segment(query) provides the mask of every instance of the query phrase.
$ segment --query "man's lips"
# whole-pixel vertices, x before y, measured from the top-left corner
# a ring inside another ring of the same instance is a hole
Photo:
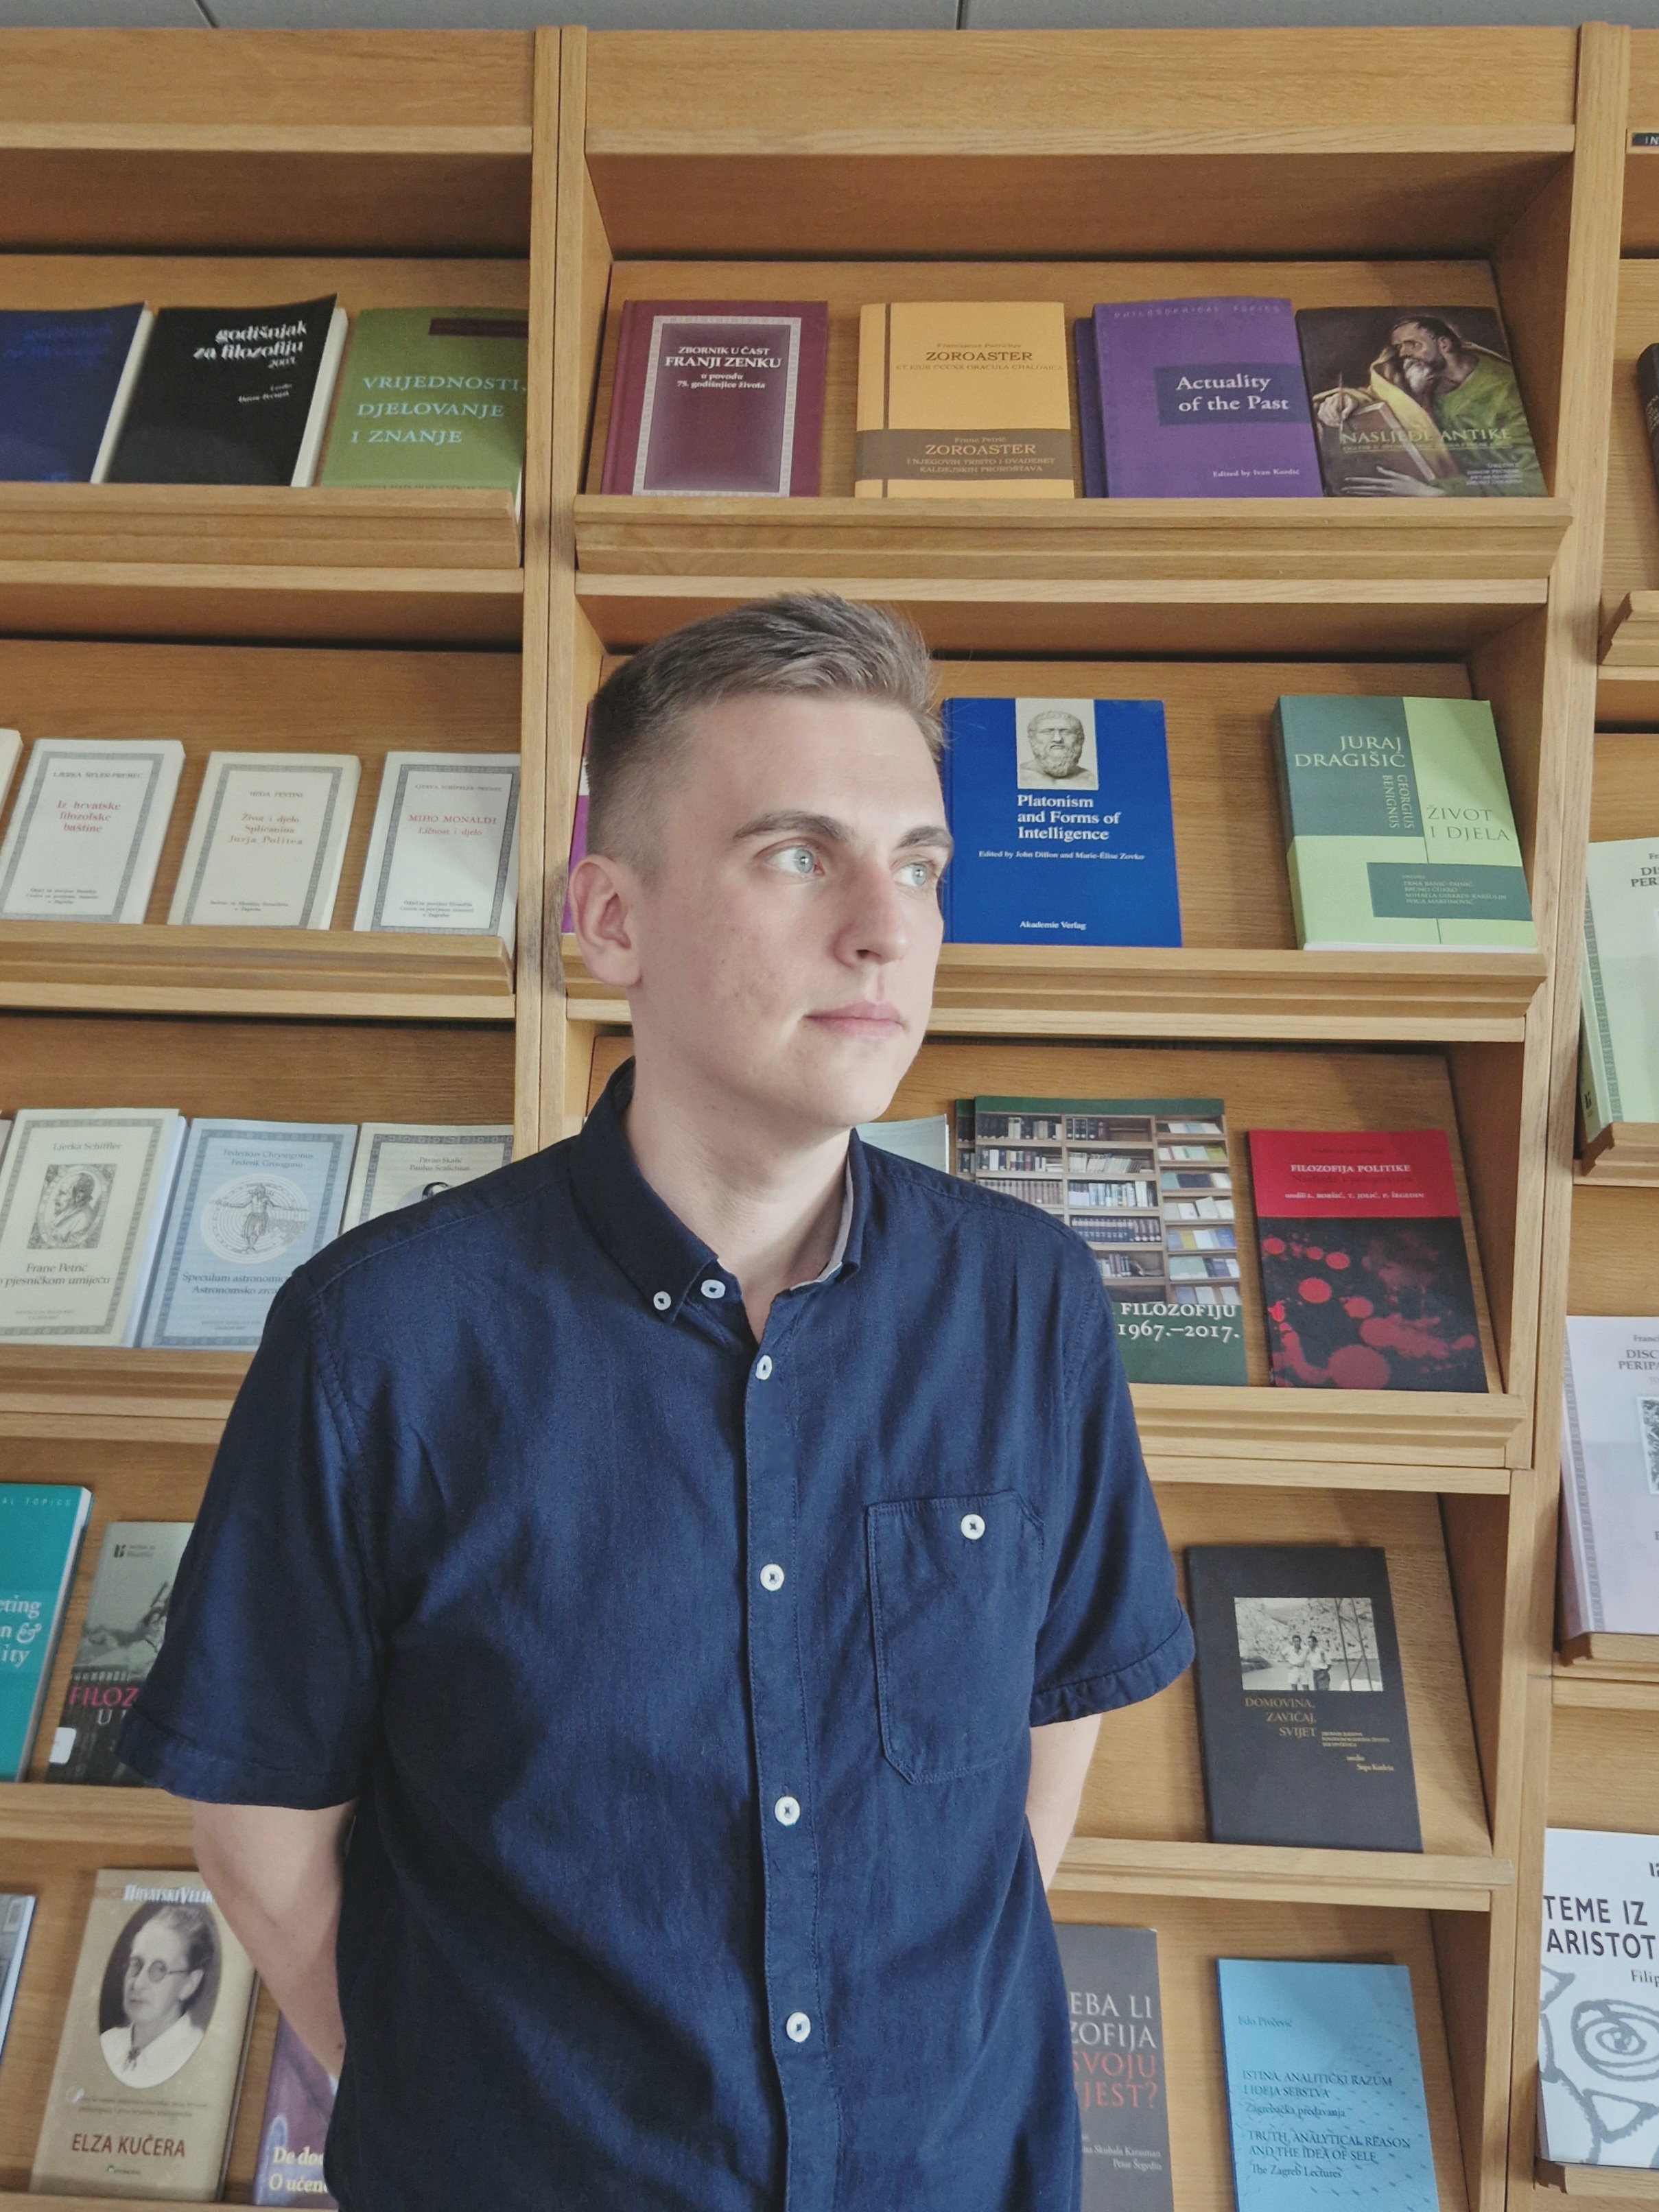
[[[869,1037],[882,1036],[895,1033],[904,1025],[898,1009],[887,1002],[854,1001],[837,1007],[817,1011],[806,1018],[814,1024],[834,1030],[841,1034]]]

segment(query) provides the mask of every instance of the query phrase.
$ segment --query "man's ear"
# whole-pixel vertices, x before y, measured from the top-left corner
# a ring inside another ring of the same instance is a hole
[[[586,853],[571,872],[567,893],[574,930],[587,970],[597,979],[627,991],[638,983],[641,974],[637,927],[640,884],[636,872],[626,863],[607,855]]]

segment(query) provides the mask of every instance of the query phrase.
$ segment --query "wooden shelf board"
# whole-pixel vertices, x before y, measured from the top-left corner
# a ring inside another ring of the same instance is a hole
[[[111,1863],[123,1863],[118,1854],[126,1850],[174,1849],[187,1857],[191,1849],[191,1814],[185,1801],[150,1787],[96,1787],[46,1782],[0,1784],[0,1849],[20,1844],[100,1844],[112,1854]]]
[[[1164,1384],[1133,1386],[1133,1395],[1143,1453],[1156,1479],[1180,1480],[1182,1463],[1195,1460],[1211,1467],[1220,1458],[1279,1467],[1290,1461],[1310,1465],[1395,1459],[1439,1468],[1499,1468],[1521,1462],[1510,1455],[1522,1452],[1528,1436],[1528,1410],[1523,1399],[1495,1393],[1481,1395],[1422,1392],[1323,1392],[1278,1389],[1226,1389]]]
[[[81,636],[94,629],[110,638],[178,638],[520,644],[523,618],[522,569],[392,568],[369,570],[120,562],[0,562],[0,631],[40,636]]]
[[[1400,1853],[1287,1849],[1204,1844],[1143,1843],[1075,1836],[1067,1847],[1051,1890],[1261,1899],[1290,1903],[1309,1900],[1356,1905],[1485,1912],[1491,1909],[1492,1892],[1513,1885],[1513,1867],[1504,1859]]]
[[[1565,2165],[1540,2158],[1535,2161],[1534,2176],[1540,2186],[1571,2196],[1618,2203],[1659,2203],[1659,2172],[1645,2169]]]
[[[511,1022],[514,1010],[513,965],[498,937],[357,931],[344,927],[317,931],[0,921],[0,1006],[43,1010]]]
[[[1601,666],[1609,672],[1634,672],[1654,670],[1659,664],[1659,590],[1638,588],[1626,591],[1601,630],[1599,652]]]
[[[1659,1188],[1659,1123],[1614,1122],[1587,1143],[1574,1168],[1577,1181],[1603,1186]]]
[[[151,1350],[60,1350],[27,1346],[0,1346],[0,1437],[216,1443],[250,1359],[248,1353],[158,1352]]]
[[[1552,1680],[1552,1702],[1556,1709],[1614,1712],[1659,1714],[1659,1676],[1643,1679],[1589,1672],[1579,1668],[1557,1668]]]
[[[1559,500],[1416,502],[1408,519],[1385,501],[1082,500],[1063,501],[658,498],[582,494],[575,500],[576,562],[585,574],[719,577],[757,570],[793,579],[820,575],[1113,581],[1310,583],[1326,589],[1346,583],[1441,585],[1455,597],[1467,575],[1493,583],[1546,581],[1571,515],[1569,503]]]
[[[267,569],[498,571],[519,566],[521,537],[513,497],[504,490],[104,483],[0,483],[0,533],[9,568],[33,564],[185,566]]]
[[[528,159],[532,147],[529,124],[416,125],[256,123],[230,125],[196,122],[32,121],[8,117],[0,120],[0,152],[136,153],[149,154],[426,156],[439,161],[479,155]]]
[[[951,945],[943,948],[929,1027],[933,1034],[974,1036],[1322,1040],[1345,1042],[1521,1042],[1528,1011],[1547,974],[1542,955],[1321,954],[1291,950],[1183,948],[1062,948],[1035,958],[1030,947]],[[613,1024],[628,1022],[627,1001],[588,975],[574,937],[566,935],[561,947],[570,1018]]]
[[[1646,1677],[1659,1684],[1659,1635],[1652,1636],[1591,1632],[1566,1640],[1560,1648],[1559,1665],[1572,1674],[1592,1670],[1598,1674],[1614,1674],[1634,1678]]]

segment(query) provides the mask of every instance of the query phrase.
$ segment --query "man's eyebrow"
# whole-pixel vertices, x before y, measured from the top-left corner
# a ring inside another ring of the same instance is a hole
[[[898,841],[897,850],[921,848],[941,848],[948,858],[954,849],[954,841],[949,829],[941,824],[921,824],[913,829]]]
[[[751,818],[734,833],[733,842],[741,842],[760,837],[792,835],[815,837],[825,842],[845,845],[853,842],[850,827],[836,817],[805,811],[781,810]],[[896,849],[942,848],[948,855],[954,847],[950,831],[943,824],[926,823],[913,827],[898,840]]]

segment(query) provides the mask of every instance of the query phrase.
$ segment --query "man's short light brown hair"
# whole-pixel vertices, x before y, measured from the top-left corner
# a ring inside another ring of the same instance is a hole
[[[910,714],[936,762],[943,750],[933,669],[924,640],[911,623],[892,609],[853,602],[831,593],[796,593],[752,602],[670,633],[632,656],[605,681],[593,701],[587,736],[588,849],[643,866],[653,853],[653,804],[678,763],[694,712],[728,699],[774,695],[854,698],[891,705]]]

